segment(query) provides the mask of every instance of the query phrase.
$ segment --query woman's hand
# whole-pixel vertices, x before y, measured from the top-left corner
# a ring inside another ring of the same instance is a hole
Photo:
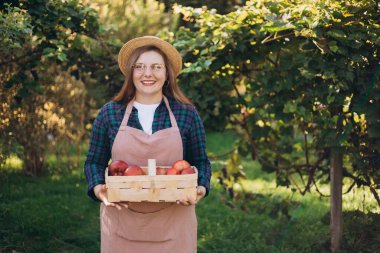
[[[179,201],[177,201],[177,204],[181,204],[186,206],[196,204],[205,196],[206,192],[206,188],[203,186],[197,186],[197,192],[196,199],[192,198],[194,197],[186,196],[188,197]]]
[[[100,185],[96,185],[93,190],[96,197],[104,203],[104,205],[108,206],[112,206],[118,208],[116,209],[121,210],[124,206],[124,208],[128,208],[128,205],[124,203],[113,203],[108,201],[106,185],[104,184],[98,184]]]

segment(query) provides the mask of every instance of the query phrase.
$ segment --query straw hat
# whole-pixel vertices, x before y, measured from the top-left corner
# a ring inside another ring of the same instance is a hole
[[[118,55],[118,63],[120,69],[125,76],[128,71],[127,68],[127,62],[130,56],[134,50],[140,47],[147,46],[155,46],[158,48],[166,55],[172,66],[176,77],[182,69],[182,58],[176,48],[169,43],[157,37],[153,36],[142,36],[144,37],[139,37],[131,40],[124,44],[120,51]]]

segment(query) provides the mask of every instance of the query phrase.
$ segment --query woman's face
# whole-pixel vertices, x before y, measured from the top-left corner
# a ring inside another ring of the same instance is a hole
[[[158,52],[154,51],[148,51],[141,54],[134,65],[133,72],[133,82],[135,86],[136,90],[136,101],[147,104],[152,103],[159,103],[162,99],[162,89],[166,79],[166,71],[164,59]]]

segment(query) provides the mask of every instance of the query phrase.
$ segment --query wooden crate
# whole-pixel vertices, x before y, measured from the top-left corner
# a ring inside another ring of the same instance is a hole
[[[133,202],[175,202],[187,196],[192,196],[196,198],[196,192],[198,172],[196,167],[192,166],[195,171],[195,174],[178,175],[157,175],[153,176],[149,175],[133,176],[108,176],[108,167],[105,172],[105,176],[108,198],[109,202],[120,202],[124,201]],[[142,167],[144,172],[148,172],[146,167]],[[159,166],[165,168],[170,168],[165,166]]]

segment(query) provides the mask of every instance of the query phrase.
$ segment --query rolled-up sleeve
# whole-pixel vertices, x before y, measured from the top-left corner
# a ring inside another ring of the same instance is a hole
[[[189,133],[188,139],[186,147],[186,159],[191,164],[197,167],[198,171],[198,185],[204,186],[206,189],[206,197],[210,190],[211,169],[211,165],[207,155],[206,146],[206,137],[204,128],[203,123],[198,113],[194,107],[194,113],[192,122],[188,133]]]
[[[93,189],[96,185],[105,183],[105,177],[104,173],[110,159],[110,143],[109,138],[107,134],[108,126],[104,119],[105,119],[106,108],[103,106],[93,123],[90,139],[89,152],[88,150],[87,156],[84,167],[84,170],[88,186],[88,196],[97,201],[99,201],[94,194]]]

